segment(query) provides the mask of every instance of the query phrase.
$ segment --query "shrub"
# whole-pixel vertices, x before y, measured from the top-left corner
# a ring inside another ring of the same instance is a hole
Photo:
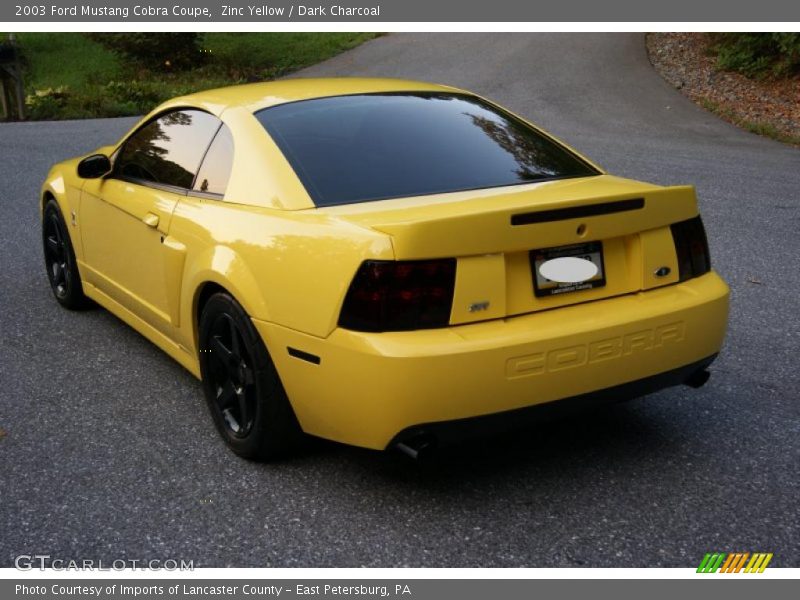
[[[711,35],[712,48],[717,54],[717,61],[719,68],[739,72],[749,76],[762,76],[771,74],[777,76],[790,76],[800,71],[800,33],[783,32],[781,33],[719,33]]]
[[[135,80],[127,81],[111,81],[106,84],[103,91],[105,96],[117,102],[125,102],[137,107],[137,112],[148,112],[154,106],[164,100],[165,93],[162,86]]]
[[[37,90],[32,94],[28,95],[25,99],[25,103],[29,118],[37,120],[55,119],[58,118],[61,111],[70,99],[70,91],[68,87],[64,86]]]
[[[84,34],[90,39],[99,43],[114,53],[137,66],[156,71],[179,71],[194,68],[203,62],[205,55],[201,49],[201,35],[193,32],[177,32],[175,33],[90,33]]]

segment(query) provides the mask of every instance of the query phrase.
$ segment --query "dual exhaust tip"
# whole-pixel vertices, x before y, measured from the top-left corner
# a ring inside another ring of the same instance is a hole
[[[431,455],[437,446],[437,438],[432,434],[423,432],[401,441],[396,442],[393,447],[397,450],[414,460],[421,460]]]
[[[690,387],[697,389],[705,385],[710,377],[710,372],[705,368],[696,371],[686,379],[684,383]]]
[[[437,437],[430,432],[418,431],[412,435],[394,443],[392,447],[396,450],[404,454],[414,460],[422,460],[433,454],[438,444]],[[683,383],[688,386],[695,389],[700,388],[706,384],[710,377],[710,372],[705,368],[701,368],[690,375],[685,379]]]

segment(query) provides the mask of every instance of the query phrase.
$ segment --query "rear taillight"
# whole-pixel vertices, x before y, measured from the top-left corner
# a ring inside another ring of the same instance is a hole
[[[679,281],[684,281],[707,273],[710,269],[710,257],[705,230],[699,214],[697,217],[671,225],[671,229],[676,251],[679,269]]]
[[[456,259],[442,259],[438,260],[395,261],[368,260],[362,263],[349,288],[339,319],[339,326],[353,330],[375,332],[408,330],[443,327],[449,324],[455,283]]]

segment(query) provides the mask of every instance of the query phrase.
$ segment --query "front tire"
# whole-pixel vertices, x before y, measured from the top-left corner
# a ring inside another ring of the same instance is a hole
[[[56,200],[51,198],[46,203],[43,214],[42,233],[45,263],[52,292],[57,301],[64,307],[71,310],[80,310],[88,307],[92,304],[83,292],[82,284],[68,230]]]
[[[215,425],[225,441],[236,454],[247,459],[268,460],[287,455],[296,449],[302,438],[301,430],[265,345],[245,311],[230,295],[220,292],[210,297],[204,306],[200,319],[200,364],[204,393]]]

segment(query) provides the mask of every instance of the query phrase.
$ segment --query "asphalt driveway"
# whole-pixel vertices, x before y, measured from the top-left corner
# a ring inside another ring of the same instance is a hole
[[[800,566],[800,378],[797,355],[800,348],[800,151],[738,130],[695,107],[651,70],[640,34],[406,34],[385,36],[306,71],[302,75],[364,75],[410,77],[458,85],[485,94],[542,125],[617,174],[666,184],[695,183],[709,235],[714,266],[732,286],[731,328],[709,384],[700,390],[672,389],[631,403],[439,456],[422,465],[397,456],[320,443],[295,460],[273,465],[250,464],[229,453],[213,429],[198,382],[149,343],[104,310],[73,314],[59,308],[50,294],[42,265],[36,191],[51,164],[116,139],[134,119],[0,125],[0,566],[10,566],[17,554],[47,554],[65,559],[180,558],[211,566],[693,566],[709,551],[774,551],[773,566]]]

